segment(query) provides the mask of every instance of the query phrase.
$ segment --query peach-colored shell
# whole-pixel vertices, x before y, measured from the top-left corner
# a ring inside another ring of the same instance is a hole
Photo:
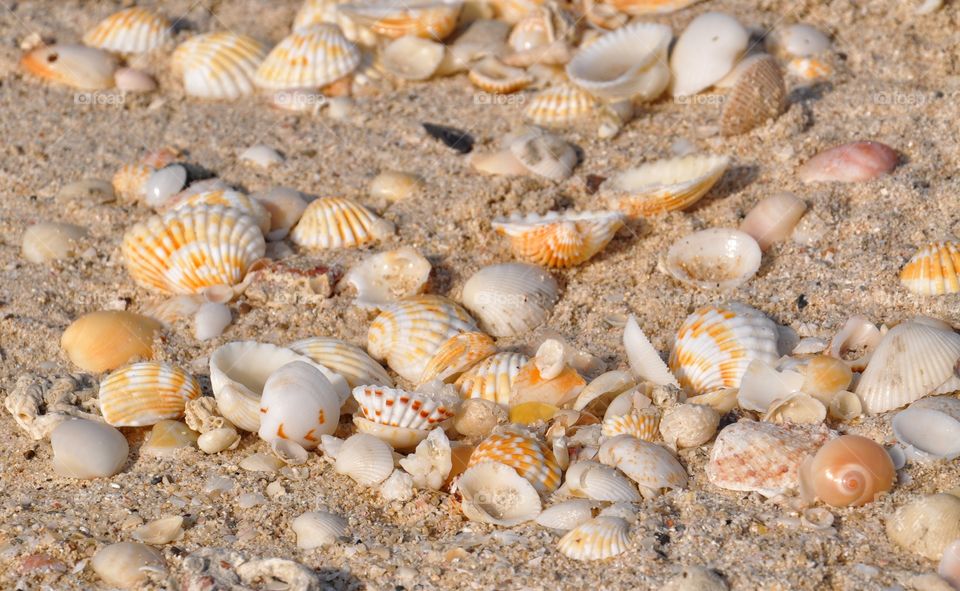
[[[442,399],[430,397],[419,393],[381,386],[360,386],[353,389],[353,396],[359,405],[365,419],[386,426],[422,430],[427,430],[452,417],[456,408],[446,405]]]
[[[860,141],[837,146],[819,153],[804,164],[798,171],[799,179],[805,183],[828,182],[841,182],[848,183],[869,181],[892,171],[900,160],[897,152],[889,146],[873,141]]]
[[[145,186],[150,177],[156,169],[145,164],[137,163],[123,165],[112,177],[112,185],[116,193],[121,201],[133,203],[141,201],[145,196]]]
[[[324,197],[311,202],[290,234],[291,240],[298,245],[308,248],[348,248],[360,246],[385,238],[395,232],[393,224],[377,216],[361,205],[349,199],[336,197]]]
[[[480,398],[504,405],[509,405],[514,379],[528,362],[528,358],[520,353],[508,352],[502,352],[489,357],[462,374],[457,380],[455,384],[462,398]]]
[[[551,212],[543,216],[535,214],[524,216],[516,214],[508,218],[500,218],[493,221],[492,226],[499,233],[508,237],[513,251],[519,258],[548,267],[559,268],[578,265],[591,258],[607,245],[624,223],[624,215],[617,212],[600,211],[579,213],[567,212]]]
[[[338,26],[332,24],[323,23],[295,31],[282,40],[267,56],[255,72],[254,80],[257,86],[269,90],[282,90],[304,88],[316,88],[328,85],[352,73],[360,63],[361,57],[359,49],[344,37]]]
[[[813,458],[812,462],[804,468],[802,476],[816,497],[830,505],[839,507],[848,506],[860,506],[875,500],[878,495],[890,491],[896,479],[896,473],[892,460],[885,449],[873,441],[864,437],[855,435],[843,435],[824,444]]]
[[[927,245],[914,254],[900,272],[900,280],[903,285],[912,292],[921,295],[942,295],[960,292],[960,279],[957,274],[960,270],[960,252],[955,241],[941,241]]]
[[[143,53],[157,48],[171,39],[170,26],[166,19],[148,10],[138,7],[132,7],[115,13],[106,18],[85,34],[82,40],[86,45],[120,53]]]
[[[190,374],[178,367],[162,362],[142,362],[125,366],[113,372],[101,382],[98,396],[101,410],[105,421],[114,426],[138,426],[153,425],[161,420],[182,418],[186,403],[201,396],[200,385]]]
[[[219,31],[193,37],[177,47],[171,58],[171,68],[175,76],[180,78],[188,95],[204,99],[234,99],[254,93],[254,76],[257,69],[266,57],[268,48],[252,37],[224,31]]]
[[[114,74],[118,66],[115,58],[107,52],[99,49],[76,45],[57,44],[38,47],[21,56],[20,65],[25,71],[41,79],[66,85],[75,88],[92,90],[113,88],[114,84]]]
[[[426,367],[420,379],[420,384],[436,379],[443,381],[450,381],[483,360],[495,354],[498,350],[492,337],[480,332],[468,332],[453,336],[441,345]]]
[[[665,14],[671,13],[687,7],[699,1],[700,0],[604,0],[606,4],[611,5],[619,11],[627,14],[637,16],[642,15]]]
[[[357,25],[367,27],[377,34],[393,39],[410,35],[440,41],[452,33],[456,26],[463,3],[459,1],[431,0],[417,1],[406,3],[396,3],[385,0],[377,0],[360,3],[341,4],[337,9]]]
[[[485,462],[496,462],[512,467],[521,476],[530,482],[542,496],[551,493],[560,487],[562,472],[549,447],[532,435],[518,430],[506,430],[491,435],[478,444],[470,458],[469,467]]]

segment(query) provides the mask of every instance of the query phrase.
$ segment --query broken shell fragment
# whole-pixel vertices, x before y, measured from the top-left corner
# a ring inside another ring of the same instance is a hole
[[[738,230],[723,228],[712,228],[696,232],[681,239],[673,244],[668,251],[663,265],[667,273],[682,283],[703,289],[714,289],[727,290],[736,288],[750,280],[756,273],[760,266],[762,255],[759,245],[751,236]]]
[[[487,461],[468,467],[455,482],[455,489],[462,495],[461,509],[466,517],[471,520],[505,526],[513,526],[536,518],[541,513],[541,503],[539,494],[532,484],[520,475],[513,468],[497,462]]]
[[[827,409],[821,401],[805,393],[797,393],[776,401],[769,406],[762,420],[778,423],[811,424],[818,424],[823,422],[827,414]]]
[[[617,468],[638,484],[641,492],[646,496],[656,496],[661,489],[685,488],[687,484],[687,472],[666,448],[659,445],[643,441],[629,435],[619,435],[605,441],[601,446],[597,457],[604,464]]]
[[[184,520],[182,516],[172,516],[151,521],[138,528],[131,534],[133,538],[140,542],[155,545],[162,545],[176,540],[182,537]]]
[[[429,433],[427,437],[417,445],[415,452],[398,461],[400,466],[410,474],[412,485],[421,489],[440,490],[448,478],[453,467],[453,457],[450,442],[442,428],[434,428]]]
[[[411,247],[403,247],[396,250],[384,252],[370,256],[348,271],[344,279],[356,288],[358,294],[353,304],[365,309],[382,309],[404,297],[416,295],[423,292],[429,278],[431,266],[428,260]]]
[[[554,181],[562,181],[570,177],[579,160],[577,153],[573,146],[558,136],[539,128],[531,128],[518,134],[509,142],[508,149],[512,155],[528,173]]]
[[[433,380],[439,380],[443,382],[451,382],[481,361],[497,353],[497,349],[494,340],[486,334],[478,332],[466,332],[455,335],[443,343],[424,370],[419,383],[424,384]]]
[[[751,209],[739,226],[739,230],[753,237],[757,242],[762,250],[766,250],[773,244],[781,241],[789,236],[807,209],[806,203],[792,194],[785,192],[780,192],[764,199]]]
[[[79,246],[82,239],[87,236],[87,232],[82,228],[73,224],[57,223],[40,223],[29,226],[24,232],[21,241],[21,250],[24,258],[31,263],[39,264],[56,260],[64,260],[76,256],[79,252]]]
[[[302,514],[292,521],[291,528],[297,536],[297,548],[311,549],[335,543],[337,539],[345,535],[347,531],[347,522],[340,516],[326,512],[308,512]]]
[[[114,87],[114,74],[118,66],[115,58],[107,52],[99,49],[77,45],[56,44],[48,46],[43,45],[25,54],[20,61],[21,67],[29,73],[42,79],[85,90],[95,90],[108,89]]]

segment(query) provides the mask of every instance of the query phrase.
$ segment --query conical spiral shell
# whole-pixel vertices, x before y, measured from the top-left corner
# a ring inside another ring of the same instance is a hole
[[[389,236],[394,232],[393,224],[377,216],[361,205],[349,199],[336,197],[325,197],[313,201],[307,208],[290,234],[291,240],[302,247],[320,249],[358,247]]]
[[[360,63],[361,57],[359,49],[344,37],[339,27],[332,24],[320,23],[307,28],[296,30],[281,41],[266,57],[255,72],[254,81],[258,87],[270,90],[279,90],[324,87],[352,73]]]
[[[927,245],[914,254],[900,272],[900,281],[911,292],[921,295],[942,295],[960,292],[960,279],[957,274],[960,270],[960,252],[955,241],[942,241]]]
[[[694,204],[716,184],[729,166],[730,160],[727,156],[699,155],[689,155],[682,157],[656,161],[626,170],[604,184],[603,191],[609,193],[612,206],[631,216],[649,216],[670,211],[682,210]]]
[[[492,226],[499,234],[507,236],[515,253],[518,257],[543,266],[557,268],[575,266],[591,258],[607,245],[624,223],[624,216],[616,212],[601,212],[565,213],[551,212],[545,215],[531,214],[524,216],[515,214],[508,218],[500,218],[493,221]]]
[[[629,524],[623,518],[612,516],[598,516],[590,521],[579,525],[565,534],[558,543],[558,548],[561,553],[570,558],[577,560],[603,560],[620,554],[627,549],[629,542]]]
[[[455,383],[463,399],[480,398],[504,405],[509,404],[514,379],[529,360],[526,356],[519,353],[509,352],[502,352],[489,357],[462,374]]]
[[[350,344],[338,339],[330,337],[312,337],[291,343],[288,348],[311,359],[315,362],[342,376],[352,388],[365,385],[380,385],[392,387],[393,381],[384,368],[359,347]]]
[[[171,38],[169,23],[161,16],[140,7],[132,7],[115,13],[106,18],[85,34],[82,40],[86,45],[120,53],[139,53],[146,52],[161,46]]]
[[[175,75],[181,79],[187,95],[210,100],[231,100],[254,93],[254,74],[267,55],[267,47],[252,37],[224,31],[220,31],[196,36],[179,45],[171,56],[171,67]]]
[[[101,382],[98,396],[101,410],[105,421],[114,426],[140,426],[153,425],[161,420],[182,418],[187,401],[197,398],[201,395],[200,385],[189,373],[175,366],[160,362],[142,362],[125,366],[113,372]]]
[[[531,435],[517,430],[507,430],[491,435],[477,445],[470,458],[469,467],[486,462],[496,462],[512,467],[521,476],[528,480],[542,496],[551,493],[559,487],[562,475],[561,470],[548,446]]]

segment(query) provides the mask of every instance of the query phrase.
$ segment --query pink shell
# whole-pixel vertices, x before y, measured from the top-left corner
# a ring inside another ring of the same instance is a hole
[[[804,183],[825,182],[859,182],[871,180],[889,172],[897,165],[899,157],[895,150],[883,144],[871,141],[862,141],[840,145],[817,154],[801,167],[798,172],[800,178]]]

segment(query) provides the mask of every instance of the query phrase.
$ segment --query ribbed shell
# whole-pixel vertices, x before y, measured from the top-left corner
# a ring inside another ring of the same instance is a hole
[[[393,381],[384,368],[359,347],[350,344],[338,339],[330,337],[312,337],[289,344],[288,348],[311,359],[315,362],[342,376],[347,382],[351,388],[367,385],[381,385],[392,387]]]
[[[547,88],[531,98],[524,112],[526,118],[537,125],[548,126],[561,126],[590,116],[596,109],[595,99],[587,92],[569,84],[563,84],[559,86]]]
[[[601,560],[613,557],[622,553],[627,549],[629,542],[629,524],[623,518],[612,516],[599,516],[574,528],[565,534],[558,542],[558,550],[567,557],[576,560]]]
[[[672,454],[664,447],[638,439],[629,435],[619,435],[605,441],[601,446],[597,457],[602,463],[619,469],[642,488],[654,491],[664,488],[684,488],[687,483],[687,473]]]
[[[135,203],[141,201],[145,196],[145,187],[148,180],[155,170],[154,168],[145,164],[131,163],[123,166],[116,172],[112,178],[112,185],[117,196],[124,202]]]
[[[658,437],[659,429],[660,413],[654,406],[640,409],[636,409],[627,414],[605,418],[602,424],[601,432],[603,436],[612,437],[623,434],[627,434],[647,442],[655,441]]]
[[[125,233],[121,249],[127,270],[138,285],[165,293],[201,293],[205,288],[222,285],[232,286],[241,282],[250,266],[264,256],[265,244],[262,234],[254,219],[238,210],[217,205],[209,206],[201,205],[168,212],[160,216],[154,216],[134,226]]]
[[[624,215],[617,212],[599,211],[578,213],[568,212],[550,212],[546,215],[530,214],[526,216],[515,214],[508,218],[500,218],[493,221],[492,226],[497,232],[508,237],[514,252],[518,257],[547,267],[560,268],[574,266],[584,262],[604,248],[624,224]]]
[[[146,52],[161,46],[171,38],[170,25],[163,17],[140,7],[132,7],[115,13],[103,20],[84,35],[83,41],[86,45],[120,53],[139,53]]]
[[[394,231],[393,224],[377,216],[361,205],[346,198],[332,197],[324,197],[311,202],[290,234],[291,241],[303,247],[320,249],[335,248],[350,248],[364,245],[391,235]]]
[[[171,67],[176,76],[181,78],[186,94],[197,98],[214,100],[225,99],[230,100],[252,94],[254,90],[254,74],[267,55],[267,47],[252,37],[229,32],[214,32],[194,37],[179,45],[171,56]]]
[[[390,367],[404,378],[412,382],[418,381],[432,358],[447,339],[461,332],[475,332],[477,328],[473,320],[464,309],[447,298],[431,295],[410,297],[390,306],[374,319],[368,331],[368,352],[376,359],[385,360]]]
[[[692,5],[700,0],[605,0],[605,3],[614,7],[619,11],[632,15],[668,14],[682,9]]]
[[[385,480],[394,470],[393,450],[388,444],[372,435],[363,433],[357,433],[343,442],[336,456],[335,471],[348,476],[360,484],[366,486],[373,486]]]
[[[446,405],[442,399],[430,397],[419,393],[379,386],[360,386],[353,389],[353,396],[358,403],[365,419],[384,425],[412,429],[425,430],[430,429],[439,423],[452,417],[456,408]]]
[[[293,30],[303,29],[321,23],[335,23],[340,27],[344,35],[348,40],[370,46],[376,45],[376,35],[367,28],[357,25],[345,14],[338,10],[339,5],[344,4],[346,0],[304,0],[294,19]]]
[[[561,492],[566,492],[573,496],[587,498],[592,500],[610,502],[638,502],[642,499],[636,485],[617,469],[594,461],[585,460],[577,462],[570,466],[565,475],[565,482]]]
[[[738,77],[725,102],[721,117],[721,130],[724,135],[735,135],[745,133],[780,115],[786,106],[787,94],[783,74],[775,58],[767,54],[753,58],[753,63],[746,65]]]
[[[469,369],[481,361],[495,354],[497,350],[494,340],[486,334],[479,332],[468,332],[456,335],[445,341],[431,359],[420,378],[420,383],[425,383],[435,379],[447,381]]]
[[[771,365],[775,364],[778,358],[776,325],[760,312],[746,305],[733,302],[719,306],[708,306],[693,313],[684,322],[678,331],[669,361],[670,368],[684,388],[699,394],[721,389],[739,387],[740,381],[751,361],[757,359]]]
[[[900,281],[911,292],[921,295],[942,295],[960,292],[960,279],[957,274],[960,270],[960,252],[955,241],[942,241],[927,245],[914,254],[900,272]]]
[[[101,410],[105,421],[114,426],[141,426],[152,425],[164,419],[177,419],[183,416],[187,401],[197,398],[201,395],[200,385],[189,373],[175,366],[160,362],[142,362],[125,366],[113,372],[101,382],[98,396]]]
[[[605,192],[609,189],[612,206],[631,216],[648,216],[670,211],[681,210],[693,205],[717,183],[729,165],[730,160],[727,156],[691,155],[682,157],[652,162],[625,171],[612,179],[608,186],[604,186]]]
[[[505,263],[485,267],[469,278],[463,287],[461,299],[465,307],[476,316],[482,328],[496,337],[517,336],[524,334],[543,324],[552,310],[559,296],[559,289],[556,281],[548,271],[537,266],[524,263]]]
[[[191,193],[185,192],[183,197],[175,196],[163,205],[166,210],[176,210],[199,205],[219,205],[235,209],[247,214],[256,221],[262,232],[270,231],[270,214],[264,206],[257,200],[241,192],[231,189],[215,189]]]
[[[463,3],[458,1],[429,0],[418,2],[397,4],[386,0],[366,0],[368,1],[339,5],[338,10],[349,17],[355,24],[367,27],[379,35],[394,39],[409,35],[440,41],[453,32]]]
[[[474,65],[468,72],[468,78],[473,85],[482,90],[494,94],[508,94],[516,92],[528,86],[533,82],[533,78],[525,70],[505,65],[498,59],[494,57],[488,57]]]
[[[509,404],[511,391],[513,386],[513,380],[519,373],[521,368],[528,363],[528,358],[520,353],[508,352],[501,352],[486,359],[461,375],[455,383],[463,399],[474,398],[480,398],[504,405]]]
[[[254,80],[258,87],[271,90],[281,90],[303,88],[314,88],[328,85],[352,73],[360,63],[361,57],[359,49],[344,37],[338,26],[331,24],[317,24],[308,28],[295,31],[285,38],[268,54],[255,73]]]
[[[581,47],[566,66],[566,72],[571,82],[595,96],[610,101],[629,99],[650,101],[662,94],[670,81],[670,72],[667,60],[667,51],[673,35],[669,26],[650,23],[632,23],[604,35],[591,44]]]
[[[562,472],[549,447],[544,443],[533,436],[520,431],[507,430],[491,435],[478,444],[470,457],[468,466],[472,466],[485,462],[496,462],[512,467],[521,476],[530,482],[541,495],[550,494],[560,486]]]

